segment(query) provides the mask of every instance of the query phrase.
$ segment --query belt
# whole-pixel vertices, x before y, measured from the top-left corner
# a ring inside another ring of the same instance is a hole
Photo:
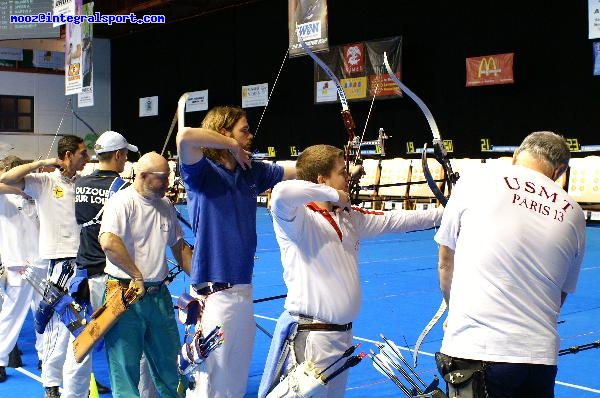
[[[160,292],[164,284],[163,282],[144,282],[144,286],[145,294],[152,295],[156,294]],[[127,279],[120,279],[110,276],[109,277],[110,280],[116,280],[121,286],[125,288],[129,287],[131,280]]]
[[[205,296],[224,290],[228,289],[234,286],[234,285],[230,283],[214,282],[206,282],[208,283],[203,283],[191,285],[197,294]]]
[[[348,331],[352,329],[352,322],[345,324],[338,324],[322,323],[316,322],[318,323],[299,323],[298,326],[297,331],[335,331],[339,332]],[[314,320],[315,318],[305,315],[300,314],[299,318],[309,319],[310,320]]]

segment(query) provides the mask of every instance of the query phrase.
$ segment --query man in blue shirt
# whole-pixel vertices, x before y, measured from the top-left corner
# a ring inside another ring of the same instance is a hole
[[[256,161],[250,159],[252,138],[246,115],[240,107],[223,106],[210,109],[199,128],[184,127],[178,132],[177,143],[182,176],[186,189],[188,201],[188,209],[195,236],[195,249],[192,260],[191,281],[193,289],[206,303],[199,322],[202,330],[209,331],[221,324],[225,335],[225,343],[206,360],[206,375],[195,374],[196,386],[190,395],[194,397],[229,398],[243,397],[246,391],[247,380],[255,334],[251,283],[256,245],[256,197],[283,179],[295,179],[295,168],[288,168]]]

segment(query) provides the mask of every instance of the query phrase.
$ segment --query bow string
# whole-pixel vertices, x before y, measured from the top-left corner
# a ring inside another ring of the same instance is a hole
[[[444,171],[444,177],[448,184],[448,189],[450,194],[452,187],[459,178],[459,174],[453,171],[445,148],[436,122],[431,112],[424,102],[413,92],[405,85],[401,82],[392,70],[388,61],[387,54],[388,53],[384,52],[384,64],[389,76],[395,84],[417,104],[427,119],[433,138],[434,157],[441,164]],[[447,203],[447,199],[435,182],[428,167],[427,156],[427,146],[425,145],[422,155],[422,161],[423,171],[428,184],[434,195],[444,207]],[[443,298],[438,310],[431,320],[427,325],[418,338],[413,351],[413,357],[414,367],[417,363],[417,357],[420,346],[425,337],[441,317],[446,310],[447,304]]]

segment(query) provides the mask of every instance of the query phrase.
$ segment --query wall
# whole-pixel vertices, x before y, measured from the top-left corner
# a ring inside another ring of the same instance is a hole
[[[480,138],[489,138],[494,145],[517,145],[524,136],[533,130],[553,130],[587,145],[600,143],[598,124],[594,123],[600,106],[600,77],[592,77],[592,43],[587,38],[587,1],[579,0],[567,3],[555,0],[541,3],[508,0],[501,3],[466,0],[460,2],[387,0],[329,0],[329,34],[332,45],[399,35],[403,36],[402,80],[430,107],[444,138],[454,140],[455,156],[481,157]],[[283,0],[264,0],[174,24],[154,27],[144,32],[113,40],[113,90],[112,124],[116,130],[122,130],[145,150],[160,150],[166,138],[179,96],[186,91],[209,89],[209,106],[224,104],[241,104],[240,85],[268,82],[271,89],[287,47],[287,2]],[[346,136],[339,114],[340,104],[314,105],[313,100],[313,62],[307,56],[287,60],[255,140],[255,148],[262,152],[269,146],[276,146],[279,157],[287,157],[288,145],[303,147],[317,143],[345,144]],[[381,126],[393,137],[388,141],[389,156],[403,156],[407,140],[419,146],[432,139],[428,124],[418,108],[409,98],[376,101],[364,139],[373,139]],[[515,85],[465,88],[465,57],[515,52]],[[159,116],[138,118],[138,97],[159,95]],[[366,101],[350,104],[358,132],[362,134],[370,103]],[[263,109],[248,109],[250,125],[255,129]],[[187,125],[197,125],[206,112],[187,113]],[[174,150],[174,136],[169,140],[169,149]]]
[[[84,124],[75,118],[69,108],[65,114],[67,100],[71,98],[75,112],[93,128],[98,134],[111,128],[111,85],[110,62],[110,41],[105,39],[95,39],[94,44],[94,106],[77,109],[77,95],[64,96],[64,75],[43,74],[12,72],[0,72],[0,93],[7,95],[21,95],[34,97],[34,133],[0,133],[0,157],[4,157],[7,153],[15,155],[25,159],[36,159],[56,156],[56,142],[62,134],[73,134],[84,137],[91,132]],[[58,133],[59,137],[55,139],[63,113],[65,115]],[[15,148],[7,152],[11,147]]]

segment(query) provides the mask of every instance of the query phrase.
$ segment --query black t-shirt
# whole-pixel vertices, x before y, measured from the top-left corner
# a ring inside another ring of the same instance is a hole
[[[96,170],[89,175],[77,179],[75,185],[75,214],[77,223],[81,225],[93,219],[103,207],[111,186],[116,177],[120,177],[118,173],[114,171],[104,170]],[[98,236],[100,228],[100,224],[94,224],[81,228],[80,237],[80,243],[76,260],[78,267],[84,269],[88,269],[88,277],[103,273],[106,261],[106,257],[99,243]],[[124,188],[130,184],[127,182]]]

